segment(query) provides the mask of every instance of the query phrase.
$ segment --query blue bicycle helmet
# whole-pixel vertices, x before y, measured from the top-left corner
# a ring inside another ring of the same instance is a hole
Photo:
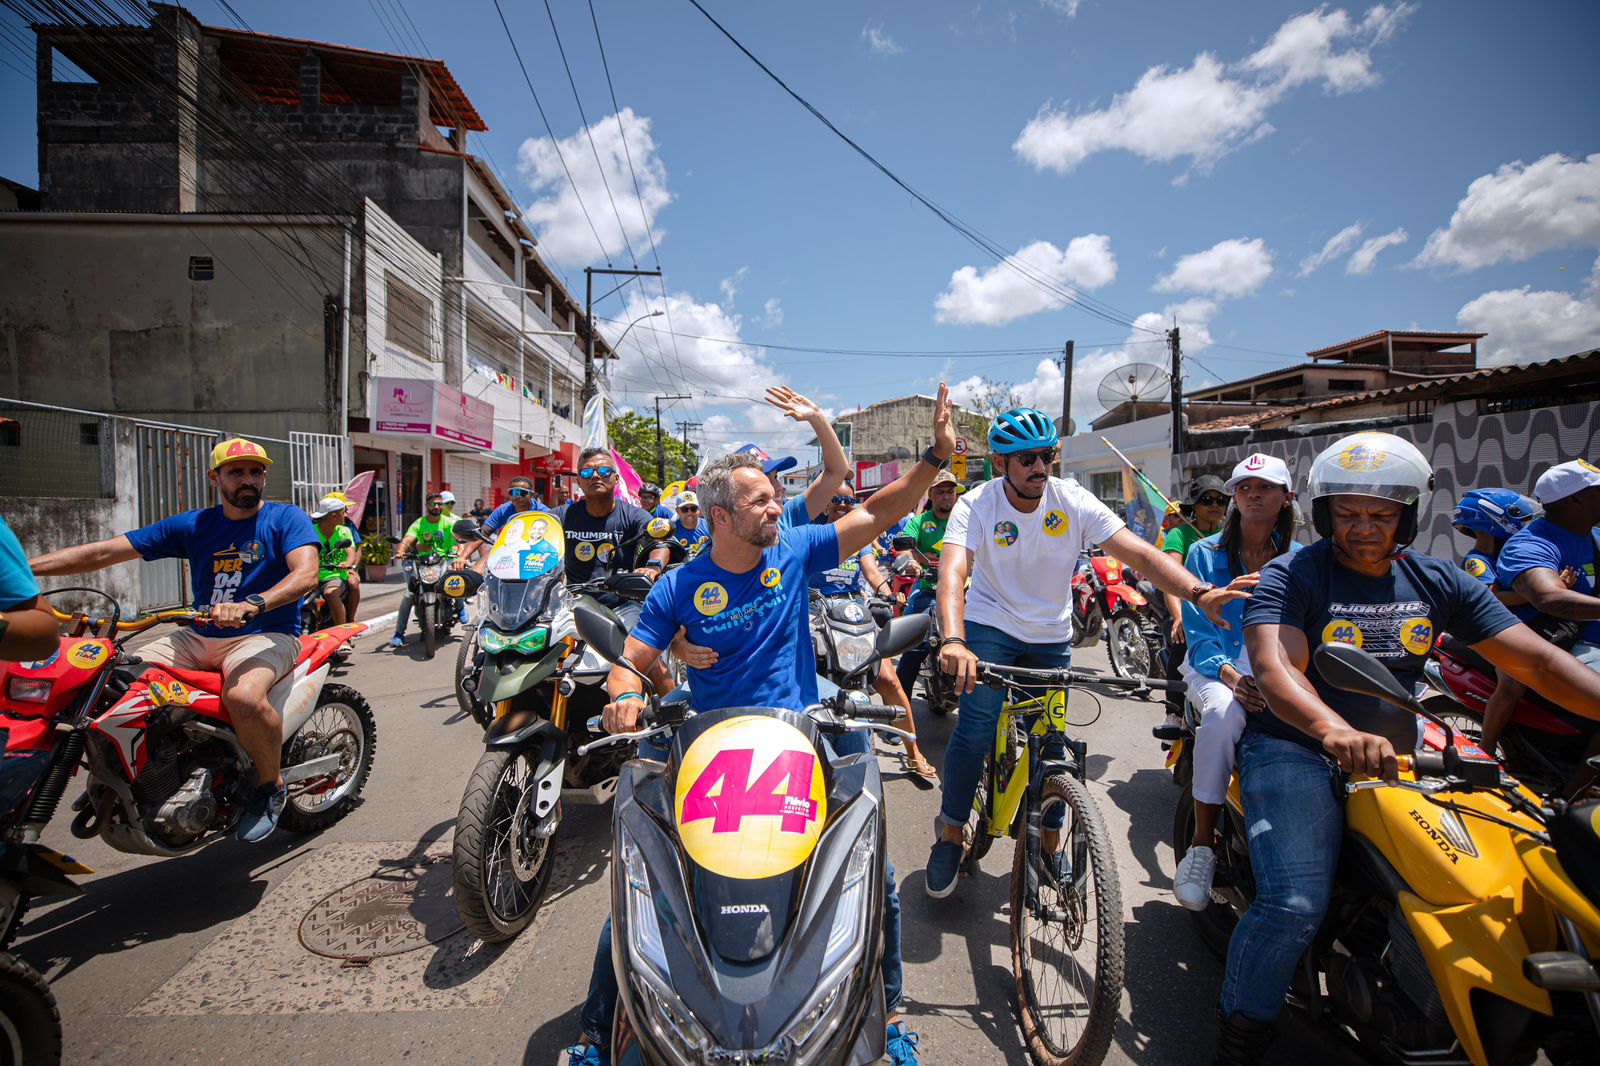
[[[1042,412],[1031,408],[1015,408],[998,415],[989,432],[988,438],[991,454],[1004,455],[1024,451],[1056,447],[1058,435],[1054,421]]]
[[[1512,490],[1503,488],[1472,489],[1462,496],[1452,514],[1452,525],[1478,533],[1486,533],[1501,539],[1507,539],[1540,513],[1540,509],[1534,501]]]

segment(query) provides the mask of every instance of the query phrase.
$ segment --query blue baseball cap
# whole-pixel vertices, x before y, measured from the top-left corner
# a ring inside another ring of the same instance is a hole
[[[774,459],[757,445],[752,443],[735,449],[735,453],[749,454],[761,461],[764,474],[771,475],[793,468],[798,465],[798,461],[795,457],[791,456]]]

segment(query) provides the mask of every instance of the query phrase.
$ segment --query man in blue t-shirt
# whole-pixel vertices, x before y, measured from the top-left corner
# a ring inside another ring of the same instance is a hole
[[[54,616],[40,594],[40,589],[29,568],[27,559],[16,537],[4,520],[0,517],[0,661],[26,662],[46,659],[59,648],[59,628]]]
[[[688,670],[692,704],[700,710],[739,706],[763,706],[802,711],[819,701],[816,668],[809,628],[808,580],[858,553],[921,498],[955,447],[948,388],[941,385],[935,409],[934,444],[912,470],[878,493],[870,504],[830,524],[804,525],[780,531],[781,505],[760,458],[740,451],[713,462],[700,477],[699,498],[712,531],[711,548],[660,579],[647,598],[640,619],[627,638],[623,657],[646,674],[683,628],[690,642],[717,652],[712,667]],[[601,1064],[616,1004],[616,985],[611,963],[608,919],[597,954],[589,997],[581,1014],[585,1041],[569,1049],[569,1064]],[[886,1004],[890,1021],[888,1051],[894,1063],[915,1063],[914,1040],[898,1017],[901,989],[898,899],[890,872],[883,961]],[[607,683],[611,701],[604,709],[603,722],[609,732],[632,731],[645,704],[633,672],[614,666]],[[866,737],[851,734],[834,742],[836,750],[869,751]]]
[[[1339,795],[1344,773],[1397,778],[1396,751],[1411,753],[1418,741],[1417,718],[1377,700],[1335,688],[1314,669],[1310,651],[1322,642],[1346,642],[1371,654],[1408,688],[1416,684],[1438,633],[1448,631],[1499,667],[1567,707],[1600,718],[1600,679],[1518,622],[1487,588],[1450,563],[1407,550],[1432,491],[1432,469],[1415,446],[1391,434],[1367,432],[1345,437],[1324,450],[1311,465],[1308,488],[1316,529],[1323,539],[1296,554],[1281,556],[1264,566],[1244,615],[1246,649],[1269,710],[1249,716],[1236,764],[1250,828],[1249,852],[1258,892],[1232,935],[1218,1017],[1218,1046],[1234,1049],[1241,1061],[1259,1061],[1298,961],[1321,924],[1330,896],[1345,822]]]
[[[709,527],[701,515],[697,492],[686,490],[673,498],[673,505],[676,511],[676,517],[671,538],[683,548],[687,559],[693,559],[710,544]]]
[[[222,501],[215,507],[182,513],[107,540],[56,551],[32,560],[34,573],[43,576],[78,574],[133,560],[186,559],[190,566],[194,610],[205,617],[204,623],[170,633],[138,649],[144,661],[183,670],[220,672],[222,679],[221,697],[242,745],[255,768],[259,782],[237,827],[240,840],[256,841],[273,832],[287,797],[278,762],[283,742],[281,711],[268,696],[278,681],[292,670],[299,657],[300,607],[302,598],[316,589],[320,540],[306,512],[294,506],[264,502],[267,472],[273,462],[258,443],[235,437],[214,446],[208,478]]]
[[[1586,623],[1571,648],[1572,654],[1593,670],[1600,671],[1600,597],[1597,593],[1596,566],[1600,554],[1600,468],[1584,460],[1577,460],[1550,467],[1537,480],[1534,493],[1545,514],[1509,538],[1496,561],[1498,584],[1526,596],[1530,606],[1518,612],[1526,620],[1540,614]],[[1570,587],[1562,574],[1572,570],[1576,576]]]

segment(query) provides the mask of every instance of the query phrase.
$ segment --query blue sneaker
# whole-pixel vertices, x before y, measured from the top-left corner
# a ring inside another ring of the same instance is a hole
[[[579,1043],[565,1049],[568,1056],[567,1066],[609,1066],[608,1057],[597,1044]]]
[[[459,623],[465,627],[468,623],[468,610],[464,605],[459,608]]]
[[[276,828],[282,811],[287,801],[287,788],[283,785],[274,786],[269,785],[258,787],[247,806],[235,831],[239,840],[247,842],[257,842],[269,836]]]
[[[394,635],[388,643],[388,647],[391,649],[398,649],[404,646],[404,638],[399,635]]]
[[[918,1066],[917,1051],[920,1041],[918,1034],[908,1030],[905,1023],[901,1021],[887,1025],[886,1053],[892,1066]]]
[[[929,896],[941,899],[950,895],[954,890],[963,854],[963,847],[960,843],[948,841],[941,838],[932,847],[926,870],[925,887]]]

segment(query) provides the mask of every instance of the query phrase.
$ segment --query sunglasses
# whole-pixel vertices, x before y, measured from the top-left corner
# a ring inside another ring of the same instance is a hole
[[[1026,468],[1030,468],[1037,463],[1049,464],[1054,460],[1055,454],[1054,448],[1044,450],[1013,453],[1011,457]]]
[[[859,502],[858,498],[845,496],[836,496],[832,497],[832,502],[834,506],[843,505],[856,506]]]
[[[614,468],[607,466],[603,466],[595,468],[587,468],[579,471],[579,476],[581,479],[588,480],[596,477],[605,478],[612,476],[615,472]]]
[[[1203,505],[1217,507],[1225,507],[1228,502],[1227,498],[1222,496],[1212,494],[1208,494],[1201,497],[1196,501],[1197,505]]]
[[[698,513],[700,509],[697,505],[686,505],[678,508],[680,512]]]
[[[513,498],[518,498],[532,495],[532,490],[525,488],[512,488],[508,490],[508,495]]]

